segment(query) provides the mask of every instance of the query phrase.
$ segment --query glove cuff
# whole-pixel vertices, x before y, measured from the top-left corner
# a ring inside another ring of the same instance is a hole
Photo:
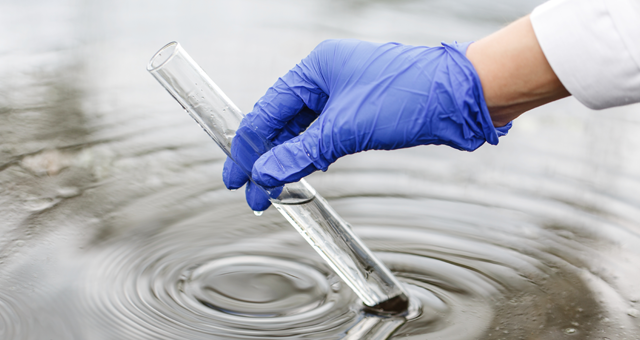
[[[460,148],[468,151],[472,151],[478,148],[486,141],[492,145],[497,145],[499,141],[498,138],[507,134],[512,125],[511,121],[507,125],[498,128],[494,127],[489,111],[487,107],[480,79],[473,65],[466,57],[466,52],[471,42],[447,44],[443,42],[442,44],[449,55],[472,84],[470,91],[463,91],[456,99],[467,128],[470,129],[476,140]]]

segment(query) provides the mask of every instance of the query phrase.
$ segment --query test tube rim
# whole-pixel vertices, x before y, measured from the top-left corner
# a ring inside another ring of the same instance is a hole
[[[174,56],[178,54],[180,49],[181,49],[181,45],[176,41],[171,41],[158,50],[149,61],[146,69],[150,72],[154,72],[161,68],[174,58]],[[156,59],[161,53],[170,47],[174,47],[174,48],[170,56],[166,58],[163,62],[156,66],[153,66],[153,63]]]

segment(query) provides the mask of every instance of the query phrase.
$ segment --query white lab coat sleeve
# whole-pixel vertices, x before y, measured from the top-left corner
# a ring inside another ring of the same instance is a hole
[[[600,109],[640,102],[640,0],[551,0],[539,6],[532,12],[531,19],[535,34],[546,57],[557,76],[569,92],[582,103],[591,109]]]

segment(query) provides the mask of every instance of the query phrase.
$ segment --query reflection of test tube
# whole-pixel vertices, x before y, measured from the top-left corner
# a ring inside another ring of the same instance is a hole
[[[382,318],[377,316],[365,315],[360,321],[349,329],[341,340],[387,340],[399,328],[406,323],[406,319],[400,317]]]
[[[408,300],[400,284],[390,271],[382,264],[353,232],[351,228],[307,182],[302,180],[276,189],[269,190],[262,188],[271,198],[272,203],[334,270],[353,290],[367,306],[379,311],[405,311]],[[158,51],[149,62],[147,69],[222,149],[231,158],[231,141],[240,143],[257,157],[271,148],[270,143],[260,137],[256,139],[257,133],[250,129],[236,131],[243,117],[242,113],[208,76],[176,42],[171,42]],[[234,159],[237,164],[250,176],[251,171]]]

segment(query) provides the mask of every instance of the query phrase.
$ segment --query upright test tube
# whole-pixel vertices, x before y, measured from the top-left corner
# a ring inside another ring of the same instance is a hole
[[[408,304],[408,299],[397,279],[373,254],[353,232],[351,228],[309,184],[302,180],[276,189],[264,190],[271,197],[270,201],[357,295],[364,303],[375,311],[384,312],[404,311]],[[244,145],[249,145],[257,157],[272,147],[269,142],[263,139],[256,143],[256,133],[251,131],[236,131],[244,115],[183,49],[177,42],[171,42],[159,50],[149,62],[147,69],[220,147],[231,158],[231,144],[234,137]],[[250,178],[250,169],[246,170]]]

